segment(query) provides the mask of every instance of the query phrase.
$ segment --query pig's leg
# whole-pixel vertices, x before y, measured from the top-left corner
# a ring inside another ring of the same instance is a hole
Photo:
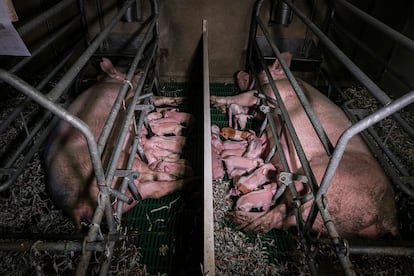
[[[287,217],[286,204],[282,203],[274,208],[266,212],[252,212],[236,211],[228,213],[227,218],[231,221],[236,224],[239,229],[247,232],[266,233],[275,228],[280,229],[284,229],[289,227],[295,225],[296,221],[294,216]]]

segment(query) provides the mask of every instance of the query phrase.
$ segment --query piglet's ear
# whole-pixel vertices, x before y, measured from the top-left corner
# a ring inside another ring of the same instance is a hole
[[[250,83],[250,77],[248,73],[244,71],[239,71],[236,76],[237,82],[238,85],[241,91],[245,91],[249,89],[248,88]]]
[[[103,71],[110,77],[114,79],[124,80],[123,79],[123,75],[116,70],[116,69],[108,58],[102,58],[102,61],[100,62],[100,66]]]
[[[284,52],[280,54],[287,65],[289,67],[290,67],[292,58],[292,56],[290,52]],[[284,72],[280,63],[279,60],[276,59],[272,66],[272,69],[276,71],[279,74],[284,74]]]

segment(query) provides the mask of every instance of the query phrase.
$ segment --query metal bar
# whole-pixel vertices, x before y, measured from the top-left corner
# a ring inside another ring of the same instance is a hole
[[[356,66],[354,62],[347,57],[323,32],[301,12],[290,0],[282,0],[290,6],[295,13],[314,33],[326,47],[327,49],[331,51],[354,76],[358,80],[364,85],[381,104],[386,105],[390,103],[391,101],[390,97],[371,80],[360,68]],[[401,118],[399,114],[394,114],[392,115],[395,119],[407,132],[411,137],[414,137],[414,128],[410,126]]]
[[[252,58],[253,56],[254,46],[253,44],[255,40],[257,33],[257,18],[258,18],[260,14],[260,10],[264,0],[260,0],[255,2],[254,12],[252,15],[250,26],[249,36],[247,49],[246,62],[246,68],[249,64],[250,67],[251,65],[250,70],[253,70],[253,62]]]
[[[395,41],[400,45],[404,47],[413,53],[414,53],[414,41],[403,35],[397,31],[368,14],[362,11],[348,2],[343,0],[336,0],[332,2],[341,5],[349,10],[353,12],[353,14],[365,21],[371,26],[375,28],[379,31],[385,34]]]
[[[30,97],[40,105],[45,108],[49,110],[54,114],[60,118],[66,121],[71,125],[81,132],[85,137],[87,141],[90,154],[97,181],[100,184],[104,184],[104,175],[97,149],[97,145],[95,141],[94,136],[89,127],[85,123],[75,116],[71,114],[63,108],[50,101],[46,96],[42,94],[24,81],[18,77],[0,68],[0,78],[26,95]],[[100,185],[101,188],[105,191],[107,186],[105,184],[104,186]]]
[[[405,256],[409,256],[414,254],[414,244],[412,241],[402,240],[348,240],[348,249],[350,254],[356,254],[379,255],[384,255]],[[316,240],[313,240],[313,242],[317,241],[321,244],[329,244],[332,242],[326,238],[321,237]]]
[[[19,157],[28,144],[32,141],[33,138],[41,128],[48,118],[49,118],[50,114],[49,112],[44,112],[43,116],[37,121],[30,133],[27,133],[27,136],[10,158],[7,161],[4,165],[5,168],[10,168],[16,161]]]
[[[150,35],[150,31],[154,28],[157,21],[157,17],[155,17],[150,24],[148,31],[146,33],[142,43],[136,54],[128,72],[126,76],[126,81],[121,88],[117,98],[114,104],[105,124],[103,128],[100,136],[98,140],[98,148],[101,155],[107,142],[107,140],[113,127],[115,121],[121,107],[126,94],[130,87],[128,83],[131,83],[135,73],[135,71],[142,57],[143,52],[149,41]],[[138,82],[142,82],[145,78],[141,78]]]
[[[404,192],[408,195],[414,198],[414,191],[412,187],[403,181],[400,175],[401,173],[404,177],[409,176],[409,173],[390,149],[386,146],[373,128],[371,126],[366,130],[368,134],[364,131],[360,133],[360,134],[366,142],[371,151],[374,153],[386,173],[397,186]],[[350,101],[350,98],[346,96],[334,82],[328,77],[327,73],[322,70],[323,75],[337,92],[346,100]],[[351,120],[354,123],[361,119],[360,117],[357,118],[355,114],[352,113],[352,109],[349,108],[347,104],[342,107],[344,111]],[[394,165],[389,167],[390,162]],[[383,156],[386,155],[387,159]],[[376,143],[378,147],[375,146]],[[378,146],[380,149],[379,151]]]
[[[353,35],[342,26],[341,25],[337,23],[335,27],[334,25],[334,30],[336,30],[340,32],[348,39],[354,43],[359,48],[357,49],[361,49],[383,66],[386,69],[382,70],[385,71],[385,70],[397,80],[406,87],[410,89],[413,89],[413,87],[410,83],[405,77],[400,74],[397,73],[394,69],[390,67],[387,61],[380,57],[371,49],[361,42]]]
[[[133,2],[133,0],[128,0],[115,16],[112,19],[108,25],[90,45],[78,59],[68,71],[56,85],[47,95],[50,100],[54,102],[64,93],[82,68],[88,62],[90,58],[112,29],[119,21],[126,10]]]
[[[125,142],[126,137],[128,132],[131,125],[131,121],[133,114],[135,110],[135,104],[130,104],[126,110],[126,114],[124,120],[122,124],[122,128],[117,140],[117,144],[115,146],[111,156],[107,171],[106,178],[107,183],[111,183],[115,172],[122,149],[122,147]],[[145,67],[144,72],[141,77],[136,88],[134,96],[131,101],[133,103],[137,102],[137,98],[138,98],[142,90],[146,77],[148,73],[151,62],[155,55],[156,46],[154,46],[150,55],[152,57],[148,61]]]
[[[40,251],[56,251],[71,252],[71,251],[75,252],[84,250],[89,251],[95,251],[102,252],[106,249],[104,243],[100,242],[93,242],[84,244],[81,242],[68,241],[64,242],[54,242],[32,241],[27,241],[23,242],[19,242],[11,243],[13,242],[0,243],[0,251],[28,251],[34,249]]]
[[[302,165],[302,168],[305,174],[308,178],[311,184],[311,187],[315,193],[318,188],[317,182],[310,167],[310,166],[303,148],[297,135],[292,122],[290,119],[288,112],[285,105],[275,84],[275,82],[271,81],[268,83],[271,87],[278,104],[279,109],[280,109],[283,120],[286,125],[288,131],[293,143],[297,154],[300,161]],[[264,58],[260,51],[259,46],[256,41],[254,44],[256,52],[259,56],[259,60],[268,78],[272,79],[270,72],[265,63]]]
[[[50,17],[59,13],[69,6],[75,0],[62,0],[57,3],[57,4],[33,19],[17,29],[17,32],[23,37],[35,29],[42,23]]]
[[[213,184],[212,174],[211,138],[211,123],[210,104],[209,66],[208,43],[208,23],[206,19],[203,19],[202,29],[203,67],[203,119],[204,131],[203,135],[204,145],[203,149],[204,163],[204,204],[203,202],[204,210],[204,248],[203,271],[203,275],[215,275],[214,231],[213,201],[212,182]]]
[[[23,59],[7,71],[14,73],[21,69],[28,63],[35,58],[38,54],[42,52],[49,46],[58,38],[64,34],[71,28],[77,24],[80,17],[79,15],[75,17],[68,23],[63,27],[53,34],[46,37],[48,38],[42,42],[37,48],[32,51],[31,56],[23,58]]]
[[[109,198],[107,193],[99,193],[98,198],[98,205],[94,213],[91,225],[89,229],[87,237],[84,239],[84,243],[95,242],[97,236],[100,231],[100,225],[103,216],[105,212],[106,206],[110,205],[109,202]],[[77,266],[76,275],[86,275],[87,268],[89,264],[92,253],[91,251],[85,251],[82,255],[80,261]]]
[[[349,128],[343,133],[338,141],[333,155],[329,163],[321,182],[320,188],[316,196],[316,199],[320,199],[327,191],[330,185],[332,179],[342,157],[345,150],[346,146],[350,139],[362,131],[385,118],[405,107],[413,102],[414,102],[414,89],[408,93],[380,109],[374,113],[366,117]]]
[[[119,160],[120,153],[122,148],[118,146],[113,154],[112,153],[110,164],[107,171],[106,179],[112,181],[115,169],[117,162],[114,162],[114,160]],[[128,108],[126,117],[125,118],[122,131],[121,132],[118,141],[124,141],[128,130],[130,125],[130,121],[132,117],[134,110],[134,105],[131,104]],[[84,275],[86,271],[91,256],[91,252],[86,252],[82,257],[81,261],[78,266],[76,275]],[[100,222],[101,221],[104,210],[106,211],[107,219],[111,219],[109,200],[105,200],[106,206],[99,206],[95,213],[94,222],[96,216],[96,221]],[[144,81],[148,71],[147,67],[138,83],[135,94],[131,102],[135,102],[139,95],[138,91],[141,92]],[[108,246],[108,252],[107,250],[108,259],[101,268],[101,275],[106,273],[106,271],[109,265],[111,255],[112,255],[113,244],[111,242]],[[96,227],[92,227],[88,233],[88,237],[94,239],[98,233]],[[150,59],[148,61],[148,67],[155,53],[156,47],[153,47],[153,52]],[[114,230],[114,225],[111,223],[109,223],[109,227],[110,231]],[[129,5],[125,4],[125,8],[126,7],[130,6],[132,2],[129,2]],[[122,17],[122,14],[118,14],[118,18]],[[133,74],[134,73],[131,69],[130,73]],[[155,3],[151,6],[156,6]],[[123,9],[122,13],[126,11]]]
[[[72,50],[60,61],[59,62],[47,76],[35,87],[37,90],[41,91],[52,78],[54,76],[58,73],[59,69],[60,71],[64,65],[68,60],[74,51]],[[2,133],[15,119],[19,114],[27,105],[27,104],[31,102],[30,98],[28,97],[23,103],[16,107],[10,115],[1,123],[0,128],[0,133]]]
[[[57,118],[53,118],[52,121],[43,132],[40,136],[36,138],[36,142],[35,143],[30,150],[25,156],[23,160],[21,162],[19,167],[11,169],[8,169],[13,172],[4,179],[6,180],[2,179],[2,182],[0,186],[0,192],[5,190],[11,186],[13,184],[23,171],[25,167],[29,162],[34,154],[38,151],[39,147],[41,146],[48,136],[49,133],[53,128],[58,120]],[[5,176],[2,172],[1,174],[3,178]]]
[[[317,134],[319,139],[324,147],[326,153],[330,156],[333,150],[333,147],[327,135],[318,119],[312,109],[309,102],[306,97],[297,81],[283,59],[275,43],[270,39],[270,35],[265,26],[260,18],[257,18],[257,21],[266,38],[281,66],[293,88],[301,104],[309,119]],[[273,78],[269,78],[270,81]]]
[[[126,114],[124,120],[122,124],[122,128],[113,151],[111,157],[107,171],[106,176],[106,183],[112,183],[115,172],[122,150],[124,144],[130,128],[135,109],[135,105],[130,104],[127,109]],[[135,103],[140,94],[149,69],[149,66],[155,55],[155,50],[156,48],[155,45],[146,66],[143,74],[137,86],[132,102]],[[106,204],[105,209],[105,215],[106,213],[108,227],[110,232],[116,231],[112,214],[112,209],[110,204]],[[108,251],[107,255],[110,258],[114,244],[110,243],[108,245]],[[101,269],[107,269],[109,265],[109,259],[107,263],[106,261]]]
[[[414,255],[414,247],[406,248],[407,247],[395,246],[377,246],[379,247],[374,246],[352,245],[348,248],[350,249],[350,254],[355,254],[384,255],[405,256],[410,256]]]

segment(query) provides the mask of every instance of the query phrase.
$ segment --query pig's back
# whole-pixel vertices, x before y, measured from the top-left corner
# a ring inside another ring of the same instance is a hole
[[[80,228],[80,220],[85,217],[91,217],[96,204],[96,197],[98,191],[94,175],[88,147],[85,137],[77,130],[64,121],[60,121],[56,128],[49,137],[49,146],[46,153],[46,161],[48,181],[48,188],[54,203],[71,217],[74,222],[76,227]],[[78,117],[89,126],[96,139],[98,138],[115,100],[120,87],[120,83],[108,82],[100,82],[79,95],[68,108],[69,112]]]
[[[340,235],[347,236],[351,236],[356,234],[370,238],[374,238],[386,233],[391,233],[395,235],[398,231],[397,214],[393,189],[388,179],[376,160],[370,155],[347,151],[344,155],[334,176],[332,183],[327,192],[327,199],[328,209]],[[324,156],[312,159],[310,164],[317,180],[320,184],[328,163],[328,158]],[[321,217],[318,216],[315,226],[317,231],[325,231]]]

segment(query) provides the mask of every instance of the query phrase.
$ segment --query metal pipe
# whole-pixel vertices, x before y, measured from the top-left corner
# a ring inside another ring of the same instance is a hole
[[[92,242],[84,244],[80,242],[71,241],[59,242],[54,242],[32,241],[27,241],[23,242],[19,242],[11,243],[13,242],[0,243],[0,251],[27,251],[31,250],[46,251],[52,251],[75,252],[84,250],[89,251],[94,251],[103,252],[105,249],[105,244],[102,242]]]
[[[33,19],[26,23],[22,26],[18,28],[17,27],[17,32],[23,37],[35,29],[42,23],[50,17],[60,13],[62,11],[70,5],[75,0],[62,0],[57,3],[57,4]]]
[[[413,90],[403,96],[392,102],[388,105],[383,107],[374,113],[366,117],[360,121],[356,123],[349,128],[343,133],[338,141],[333,155],[329,162],[329,163],[321,182],[320,188],[316,196],[316,200],[319,200],[327,191],[341,159],[345,150],[346,146],[350,139],[362,131],[385,118],[405,107],[413,102],[414,102],[414,90]]]
[[[60,71],[64,65],[68,60],[74,51],[72,50],[61,60],[59,62],[53,69],[35,88],[40,91],[41,91],[52,78],[54,76],[58,73],[59,69]],[[27,104],[31,102],[31,101],[30,97],[26,98],[24,102],[15,108],[11,114],[1,123],[0,128],[0,133],[2,133],[17,117],[20,113],[27,105]]]
[[[319,139],[324,147],[326,153],[330,156],[333,150],[333,147],[327,135],[318,119],[312,109],[309,102],[295,78],[283,59],[275,43],[270,39],[270,35],[261,19],[257,17],[257,21],[267,40],[272,49],[276,56],[287,78],[291,84],[301,104],[311,123],[317,134]],[[273,78],[269,78],[270,81]]]
[[[79,72],[84,66],[97,49],[113,28],[119,21],[128,7],[131,5],[134,0],[128,0],[115,16],[112,19],[108,25],[90,45],[84,52],[77,60],[68,71],[56,85],[46,96],[53,102],[57,100],[67,89]]]
[[[122,128],[117,140],[117,144],[115,146],[110,159],[107,171],[106,178],[107,183],[111,183],[115,172],[122,149],[124,143],[128,132],[131,125],[131,120],[133,116],[135,109],[135,105],[131,104],[127,108],[124,120],[122,124]],[[145,80],[148,73],[151,62],[155,55],[156,48],[154,45],[150,55],[151,58],[148,60],[141,78],[139,81],[133,97],[131,101],[134,103],[137,102],[137,99],[141,92],[144,84],[144,80]]]
[[[5,168],[10,168],[16,161],[19,157],[28,144],[32,141],[33,138],[41,128],[45,122],[49,119],[50,115],[50,113],[48,112],[44,112],[43,116],[36,122],[33,128],[30,133],[28,133],[26,138],[24,140],[14,152],[12,156],[10,157],[4,165]]]
[[[409,248],[398,246],[375,246],[351,245],[349,249],[350,249],[350,254],[355,254],[384,255],[405,256],[410,256],[414,255],[414,247],[409,247]]]
[[[367,143],[367,145],[377,158],[385,172],[398,187],[404,192],[408,195],[414,198],[414,192],[413,188],[402,180],[400,174],[404,176],[409,176],[409,173],[390,149],[386,146],[373,128],[369,127],[367,130],[368,134],[361,132],[360,134]],[[352,110],[347,104],[343,106],[343,110],[352,121],[354,123],[361,119],[354,114],[352,112]],[[326,72],[322,71],[324,77],[328,79],[328,82],[332,84],[333,89],[334,89],[345,99],[349,101],[350,100],[333,81],[329,79]],[[380,147],[380,151],[375,145],[376,144]],[[394,165],[389,167],[390,162]],[[383,156],[386,155],[387,159]]]
[[[150,35],[150,31],[155,28],[155,24],[158,18],[154,18],[150,24],[148,30],[145,35],[142,43],[136,54],[128,72],[126,76],[126,80],[124,84],[121,88],[117,98],[114,104],[105,124],[103,128],[100,136],[98,140],[98,148],[101,155],[114,124],[126,94],[130,87],[128,83],[131,83],[135,73],[137,67],[142,57],[143,52],[149,41]],[[138,87],[140,82],[142,88],[142,83],[145,78],[141,77],[138,83]]]
[[[77,24],[80,17],[79,14],[63,27],[53,34],[46,37],[48,38],[42,42],[38,47],[31,52],[31,56],[23,58],[23,59],[8,70],[9,72],[14,73],[21,69],[28,63],[35,58],[38,54],[42,52],[49,46],[58,38],[64,34],[71,28]]]
[[[256,38],[257,32],[257,18],[258,18],[260,14],[260,10],[264,0],[260,0],[255,2],[254,11],[255,11],[252,15],[250,26],[249,36],[247,49],[246,62],[246,68],[248,65],[252,67],[250,67],[250,71],[252,71],[254,66],[253,67],[253,62],[252,58],[253,56],[254,46],[253,44]]]
[[[394,40],[400,45],[404,47],[413,53],[414,53],[414,41],[403,35],[397,31],[368,14],[357,8],[347,1],[341,0],[336,0],[332,2],[335,4],[339,4],[351,11],[352,13],[368,23],[371,26],[390,37],[393,41]]]
[[[402,84],[406,87],[410,89],[413,89],[413,85],[410,84],[410,81],[400,74],[397,73],[394,69],[389,66],[387,61],[380,57],[370,48],[361,42],[353,35],[343,27],[339,24],[333,27],[335,28],[334,29],[340,32],[348,39],[354,43],[359,48],[357,49],[361,49],[383,66],[384,70],[385,70],[392,76]]]
[[[29,152],[28,152],[20,163],[20,166],[16,168],[10,168],[2,169],[6,172],[11,170],[11,174],[10,172],[5,179],[2,179],[2,182],[0,186],[0,192],[5,190],[15,183],[16,179],[20,176],[24,169],[31,159],[33,155],[37,152],[39,148],[47,138],[49,133],[53,128],[58,120],[57,118],[53,118],[46,128],[38,138],[37,136],[35,143],[31,148]],[[2,172],[1,168],[0,171],[3,178],[6,174]]]
[[[82,133],[85,137],[87,141],[90,154],[93,166],[97,180],[98,184],[103,184],[105,179],[99,156],[98,155],[97,145],[93,134],[90,129],[85,123],[75,116],[69,113],[68,111],[52,102],[45,96],[24,81],[18,77],[0,68],[0,78],[12,86],[31,98],[43,107],[49,110],[54,114],[60,118],[66,121],[71,125]],[[104,185],[99,185],[99,187],[106,191],[106,184]]]
[[[84,242],[86,244],[91,242],[95,242],[97,236],[100,231],[100,224],[106,209],[106,206],[110,205],[109,202],[109,198],[107,194],[103,193],[98,193],[98,205],[94,213],[91,225],[88,232],[87,237],[85,237]],[[92,251],[84,251],[78,264],[76,272],[76,276],[86,275],[87,268],[89,265],[90,259],[92,255]]]
[[[285,105],[276,86],[275,82],[271,81],[270,80],[269,84],[278,103],[278,106],[281,112],[282,117],[285,123],[299,159],[302,165],[302,168],[305,174],[308,178],[311,184],[312,191],[317,191],[318,187],[317,182],[311,169],[305,153],[300,141],[298,137]],[[263,69],[269,79],[272,79],[271,75],[269,70],[265,64],[264,58],[260,51],[259,45],[257,43],[254,43],[256,53],[257,53],[260,62],[263,67]]]
[[[358,80],[364,85],[381,104],[386,105],[390,103],[391,101],[390,97],[371,80],[360,68],[356,66],[354,62],[349,59],[328,37],[295,6],[291,2],[290,0],[283,0],[290,6],[295,13],[318,37],[322,43],[324,43],[328,50],[330,50],[354,76]],[[411,137],[414,137],[414,129],[410,126],[397,114],[393,114],[393,116],[407,132]]]

